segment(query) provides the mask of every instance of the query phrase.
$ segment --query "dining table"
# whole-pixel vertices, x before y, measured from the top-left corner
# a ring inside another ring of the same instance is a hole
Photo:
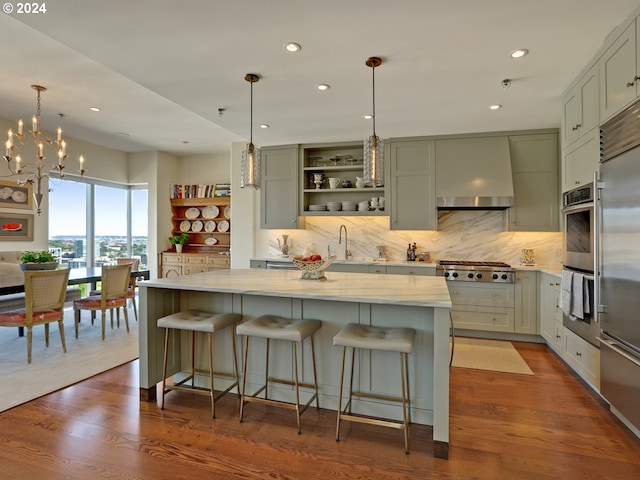
[[[94,288],[96,283],[101,280],[102,271],[101,267],[80,267],[78,268],[70,268],[69,274],[68,285],[92,284],[92,288]],[[24,292],[24,282],[23,284],[0,287],[0,296]],[[144,269],[140,270],[131,270],[131,278],[148,280],[150,277],[150,273],[148,269]],[[24,331],[23,327],[19,327],[19,336],[24,336]]]

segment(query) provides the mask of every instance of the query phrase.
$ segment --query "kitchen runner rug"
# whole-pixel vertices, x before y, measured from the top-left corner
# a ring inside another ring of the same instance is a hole
[[[83,311],[79,331],[79,338],[75,339],[73,315],[73,309],[65,309],[65,333],[67,353],[63,353],[57,323],[50,324],[49,347],[45,347],[44,326],[38,326],[33,328],[32,364],[27,363],[26,332],[24,337],[18,337],[18,328],[0,328],[0,364],[2,368],[1,378],[4,385],[0,393],[0,412],[68,386],[138,358],[138,326],[133,313],[133,309],[129,309],[130,334],[127,333],[122,314],[119,329],[114,317],[114,330],[110,326],[109,314],[107,313],[105,340],[101,340],[101,313],[97,312],[95,324],[91,325],[89,312]]]
[[[514,347],[511,342],[463,337],[456,337],[452,366],[459,367],[519,374],[533,375],[533,373],[527,364]]]

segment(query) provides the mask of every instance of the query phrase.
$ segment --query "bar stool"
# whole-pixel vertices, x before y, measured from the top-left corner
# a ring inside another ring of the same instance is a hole
[[[408,354],[412,352],[415,330],[411,328],[392,328],[371,326],[348,323],[333,339],[333,345],[338,346],[343,346],[342,367],[340,385],[336,432],[336,441],[339,441],[340,427],[341,420],[356,422],[401,429],[404,431],[405,454],[409,452],[408,427],[411,421],[410,416],[410,397],[408,367]],[[400,365],[402,384],[402,397],[373,394],[367,392],[353,391],[353,379],[355,356],[356,349],[363,349],[396,352],[400,352]],[[351,414],[351,404],[353,396],[372,398],[402,403],[403,421],[383,420]],[[342,398],[346,354],[348,346],[352,349],[351,368],[349,392],[349,399],[343,411]]]
[[[263,315],[238,325],[237,334],[245,335],[243,376],[240,411],[240,422],[242,422],[245,402],[259,402],[295,410],[298,430],[298,434],[302,433],[300,417],[313,401],[316,400],[316,407],[319,408],[315,353],[314,346],[314,334],[321,326],[321,321],[309,319],[291,319],[270,315]],[[246,395],[247,362],[249,349],[249,337],[261,337],[266,339],[265,384],[252,395]],[[292,341],[293,352],[294,381],[280,379],[269,377],[269,344],[271,339],[276,340]],[[313,369],[313,384],[300,382],[298,369],[297,342],[303,342],[306,338],[310,339]],[[295,386],[295,403],[273,400],[268,398],[268,386],[270,382],[280,384],[291,385]],[[299,387],[314,388],[314,393],[305,405],[300,405]],[[264,399],[257,396],[264,390]]]
[[[162,394],[161,409],[164,409],[164,400],[165,394],[172,390],[184,390],[206,395],[210,395],[212,418],[215,418],[215,402],[235,387],[239,387],[238,369],[236,351],[236,336],[235,327],[243,317],[239,314],[232,314],[226,313],[218,314],[193,310],[187,310],[168,315],[157,320],[157,326],[166,329],[164,350],[163,367]],[[169,347],[169,338],[171,330],[175,331],[182,330],[192,332],[191,344],[191,374],[184,379],[172,385],[166,386],[168,353]],[[233,356],[233,373],[215,372],[213,368],[213,333],[231,326],[231,333]],[[196,332],[208,333],[208,341],[210,389],[195,386],[195,338]],[[230,377],[235,381],[216,397],[214,390],[214,376]],[[183,385],[191,379],[191,386]]]

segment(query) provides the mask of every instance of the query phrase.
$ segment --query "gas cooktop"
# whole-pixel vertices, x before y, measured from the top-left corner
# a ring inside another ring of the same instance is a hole
[[[448,280],[453,281],[483,282],[504,283],[514,283],[515,271],[510,265],[503,262],[471,261],[447,260],[439,260],[436,270],[436,275],[443,276]]]

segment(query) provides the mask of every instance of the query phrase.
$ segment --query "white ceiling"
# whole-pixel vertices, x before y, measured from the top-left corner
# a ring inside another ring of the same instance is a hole
[[[376,131],[381,138],[553,127],[560,127],[560,95],[601,46],[607,35],[639,5],[637,0],[329,0],[58,0],[45,2],[47,13],[0,15],[0,118],[28,120],[35,110],[35,92],[29,86],[35,83],[48,87],[42,98],[42,125],[51,132],[60,124],[66,135],[128,152],[159,150],[183,156],[229,151],[230,142],[248,140],[250,85],[243,79],[246,73],[258,73],[262,78],[254,87],[253,141],[259,146],[363,139],[371,133],[371,123],[361,117],[372,110],[371,69],[364,65],[368,56],[380,56],[384,62],[376,71]],[[526,47],[531,53],[518,61],[508,57],[509,51]],[[298,54],[285,53],[282,44],[292,41],[303,45]],[[319,82],[332,85],[325,93],[314,89]],[[489,111],[488,104],[503,104],[502,110]],[[505,90],[500,82],[511,78],[512,86]],[[101,107],[99,114],[88,110],[91,105]],[[270,125],[269,129],[257,128],[262,122]],[[226,109],[219,118],[218,108]]]

